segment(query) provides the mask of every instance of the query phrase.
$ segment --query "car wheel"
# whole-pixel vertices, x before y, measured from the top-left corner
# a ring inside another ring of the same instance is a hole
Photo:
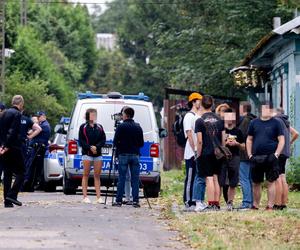
[[[63,180],[63,193],[66,195],[72,195],[76,194],[76,187],[72,182],[72,181],[67,178],[65,174],[64,173]]]
[[[157,183],[149,184],[145,185],[144,188],[144,196],[148,198],[155,198],[159,197],[159,195],[161,184],[161,180],[159,177],[159,181]]]

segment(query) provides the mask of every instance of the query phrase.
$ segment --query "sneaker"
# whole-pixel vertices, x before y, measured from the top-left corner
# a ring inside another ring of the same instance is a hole
[[[133,202],[132,205],[134,208],[140,208],[141,207],[139,203],[140,202]]]
[[[124,200],[122,203],[122,204],[127,205],[133,205],[133,201],[129,200]]]
[[[281,210],[281,205],[274,205],[273,208],[273,210]]]
[[[196,202],[196,206],[194,210],[196,211],[194,212],[201,212],[202,211],[207,207],[205,203],[203,202]]]
[[[273,211],[273,207],[267,206],[266,206],[265,210],[268,211]]]
[[[251,208],[251,210],[259,210],[259,208],[253,205]]]
[[[82,201],[82,203],[86,203],[87,204],[91,203],[90,199],[87,197],[85,197]]]
[[[185,205],[183,209],[184,212],[194,212],[196,207],[197,206],[189,206]]]
[[[253,207],[250,205],[241,205],[236,209],[239,210],[243,210],[244,211],[249,210]]]
[[[281,205],[280,208],[280,210],[284,210],[288,208],[287,207],[286,205]]]
[[[113,202],[112,206],[117,207],[121,207],[122,206],[122,202]]]
[[[104,201],[101,196],[100,198],[95,200],[93,203],[94,204],[104,204]]]
[[[233,211],[233,203],[234,202],[231,201],[227,202],[227,211]]]
[[[218,211],[219,210],[216,205],[209,205],[205,207],[202,211],[203,212]]]

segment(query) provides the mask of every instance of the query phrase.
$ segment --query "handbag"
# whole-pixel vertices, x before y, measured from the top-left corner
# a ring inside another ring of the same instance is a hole
[[[214,148],[214,154],[217,160],[219,160],[223,159],[227,161],[231,160],[232,158],[232,154],[230,150],[225,146],[222,145],[218,139],[215,134],[215,130],[212,126],[211,123],[205,122],[204,121],[205,128],[206,126],[206,131],[209,136]]]

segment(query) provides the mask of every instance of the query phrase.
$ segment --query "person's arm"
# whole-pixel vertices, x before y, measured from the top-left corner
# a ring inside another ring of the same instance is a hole
[[[249,159],[251,159],[253,155],[252,152],[253,140],[253,136],[249,135],[248,136],[246,142],[246,149]]]
[[[290,126],[291,139],[290,144],[292,144],[298,139],[299,135],[298,131],[292,127]]]
[[[224,146],[226,145],[226,133],[224,129],[222,132],[222,142],[221,140],[222,146]]]
[[[203,144],[203,141],[202,132],[198,132],[197,135],[197,147],[196,145],[197,151],[197,157],[201,156]]]
[[[101,127],[102,129],[99,136],[99,141],[96,145],[97,151],[101,149],[100,148],[104,146],[106,142],[106,135],[102,127]]]
[[[285,144],[285,140],[283,135],[279,135],[281,136],[278,136],[278,144],[277,148],[275,152],[275,156],[278,158],[281,153],[283,149]]]
[[[90,145],[87,143],[86,138],[83,132],[83,126],[81,126],[79,130],[79,143],[81,147],[85,150],[90,150]]]
[[[195,150],[195,144],[193,138],[193,131],[191,130],[187,130],[186,132],[188,140],[189,143],[192,149]]]
[[[32,127],[32,131],[33,131],[31,134],[27,136],[28,139],[32,139],[38,135],[42,130],[42,128],[36,123],[34,123]]]

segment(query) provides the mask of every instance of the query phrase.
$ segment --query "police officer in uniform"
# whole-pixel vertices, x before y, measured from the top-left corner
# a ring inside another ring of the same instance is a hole
[[[12,107],[5,111],[2,115],[0,119],[0,128],[1,126],[0,135],[0,151],[1,161],[3,165],[4,169],[4,207],[12,207],[15,205],[22,206],[21,202],[17,200],[17,197],[20,189],[23,182],[24,174],[24,161],[22,151],[21,149],[22,145],[20,134],[21,116],[21,112],[24,106],[24,98],[20,95],[15,95],[12,100]],[[12,178],[15,174],[15,180],[12,186]]]
[[[30,143],[32,149],[28,156],[26,163],[26,172],[24,184],[24,191],[30,191],[30,192],[34,191],[34,185],[37,184],[36,189],[42,188],[43,176],[43,163],[44,157],[48,143],[51,133],[51,129],[46,117],[46,113],[43,111],[38,111],[37,115],[41,131],[38,135],[34,137]]]

